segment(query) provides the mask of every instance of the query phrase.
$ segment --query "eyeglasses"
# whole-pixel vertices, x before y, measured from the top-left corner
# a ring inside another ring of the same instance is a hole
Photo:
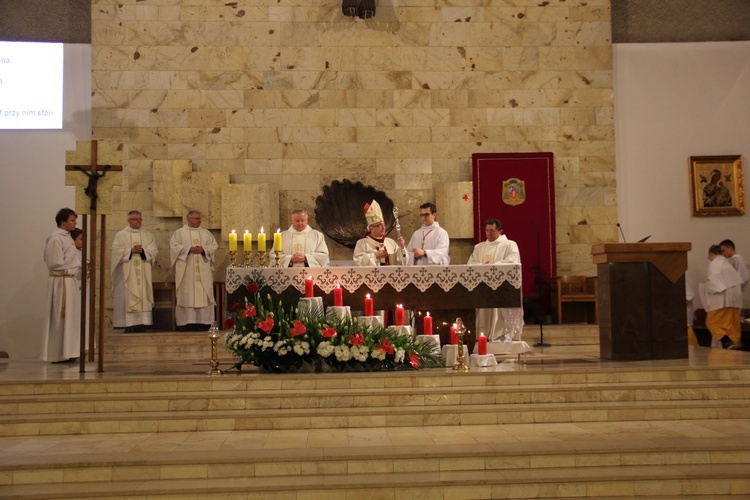
[[[428,217],[433,214],[431,213],[419,213],[420,217]]]

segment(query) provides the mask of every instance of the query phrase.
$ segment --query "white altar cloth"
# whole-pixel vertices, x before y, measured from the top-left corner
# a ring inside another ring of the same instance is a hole
[[[448,367],[454,366],[457,362],[458,354],[458,345],[450,344],[442,346],[442,358],[445,366]],[[469,359],[469,352],[467,347],[464,343],[463,347],[463,351],[465,362]]]
[[[476,354],[471,354],[469,358],[469,367],[493,367],[498,365],[496,358],[493,354],[482,355]]]

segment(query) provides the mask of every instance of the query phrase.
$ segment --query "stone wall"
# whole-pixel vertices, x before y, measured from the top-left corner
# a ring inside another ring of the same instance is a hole
[[[611,32],[609,0],[536,2],[523,1],[447,3],[441,0],[380,1],[375,19],[366,21],[343,16],[339,2],[327,0],[266,0],[222,4],[200,1],[153,0],[146,3],[131,0],[122,2],[92,1],[93,136],[124,143],[125,181],[115,198],[115,221],[133,207],[142,209],[151,227],[168,233],[183,222],[178,218],[153,218],[152,167],[155,160],[189,160],[195,172],[226,172],[231,182],[278,185],[280,226],[287,226],[289,212],[298,205],[312,210],[315,198],[332,179],[358,180],[387,192],[407,217],[401,222],[406,235],[418,226],[418,204],[434,199],[434,182],[471,180],[471,153],[549,151],[555,153],[556,175],[558,271],[593,274],[589,248],[594,243],[617,240],[615,186]],[[471,247],[471,240],[452,241],[453,262],[465,262]],[[350,259],[350,251],[330,241],[333,259]]]

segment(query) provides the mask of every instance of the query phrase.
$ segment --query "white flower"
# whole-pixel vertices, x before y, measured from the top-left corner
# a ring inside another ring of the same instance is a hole
[[[334,351],[334,348],[330,341],[322,341],[317,347],[316,351],[318,355],[325,358],[329,357]]]
[[[378,348],[373,348],[371,355],[374,359],[383,360],[386,358],[386,352]]]
[[[400,348],[395,349],[395,361],[396,363],[403,362],[405,357],[405,350]]]
[[[357,360],[363,362],[367,360],[368,354],[368,348],[364,345],[351,346],[351,356]]]
[[[344,362],[348,361],[352,357],[354,348],[353,346],[351,351],[347,345],[339,345],[334,348],[334,353],[337,360]]]
[[[308,342],[304,341],[300,342],[301,341],[295,341],[293,348],[294,352],[300,356],[302,356],[306,354],[309,354],[310,350],[310,346]]]

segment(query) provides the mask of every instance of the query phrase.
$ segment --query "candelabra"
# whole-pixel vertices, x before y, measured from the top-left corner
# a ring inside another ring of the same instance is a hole
[[[213,321],[208,331],[209,337],[211,341],[211,360],[210,362],[211,370],[207,373],[211,376],[217,376],[224,375],[222,371],[218,369],[219,364],[217,350],[217,341],[220,335],[220,331],[215,321]]]
[[[237,267],[236,259],[237,251],[230,251],[232,250],[229,251],[230,257],[230,267]]]
[[[456,364],[454,364],[453,369],[455,371],[465,372],[469,371],[469,367],[464,364],[465,359],[465,355],[463,347],[464,339],[464,335],[466,334],[467,330],[460,317],[456,319],[456,334],[458,341],[458,352]]]
[[[275,251],[275,266],[273,267],[280,268],[281,252],[279,251]]]
[[[266,252],[264,251],[259,251],[260,264],[258,265],[262,268],[266,267]]]
[[[251,267],[252,255],[252,251],[244,251],[244,258],[243,267],[247,268]]]

